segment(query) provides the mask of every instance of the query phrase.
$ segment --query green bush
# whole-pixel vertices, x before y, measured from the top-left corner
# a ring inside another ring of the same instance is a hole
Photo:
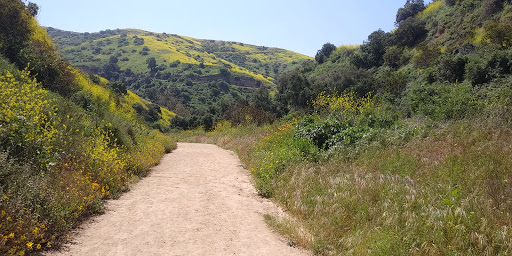
[[[436,120],[460,119],[471,115],[476,111],[476,106],[473,100],[474,96],[472,90],[472,86],[468,83],[463,83],[461,84],[437,84],[425,85],[417,84],[412,87],[404,99],[407,103],[412,114],[423,115]]]
[[[466,79],[470,81],[474,85],[479,85],[488,83],[494,79],[500,78],[506,75],[510,75],[512,72],[512,63],[510,60],[512,57],[512,52],[508,51],[494,51],[490,50],[478,56],[472,56],[470,57],[465,71],[466,75]]]
[[[439,81],[452,83],[461,82],[464,80],[465,72],[465,67],[467,62],[467,58],[459,55],[455,56],[444,55],[438,59],[438,63],[436,66],[437,76]]]
[[[331,117],[324,121],[316,119],[311,116],[307,116],[296,125],[295,137],[308,140],[320,150],[329,151],[332,147],[335,150],[352,146],[359,140],[370,133],[370,128],[366,126],[351,125],[347,122],[339,121],[338,119]]]

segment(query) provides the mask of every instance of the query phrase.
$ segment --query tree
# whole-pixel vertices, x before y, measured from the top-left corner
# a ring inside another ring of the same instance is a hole
[[[326,61],[333,51],[337,49],[338,48],[334,45],[330,43],[327,43],[323,45],[322,49],[318,50],[317,54],[315,56],[315,60],[320,64],[324,63]]]
[[[502,10],[503,6],[504,6],[505,0],[486,0],[484,1],[483,12],[483,18],[487,18],[497,13]]]
[[[428,32],[425,28],[425,26],[423,22],[413,17],[409,17],[399,25],[399,26],[393,34],[395,44],[402,46],[414,47],[417,44],[422,41],[426,38]]]
[[[383,64],[383,57],[389,44],[390,39],[390,34],[383,31],[384,30],[378,29],[380,30],[375,31],[368,36],[368,41],[366,41],[364,45],[361,46],[361,50],[369,55],[369,66],[379,66]]]
[[[395,23],[398,27],[401,23],[409,18],[413,17],[418,13],[424,10],[425,8],[424,1],[422,0],[407,0],[403,8],[400,8],[397,12],[396,17],[396,21]]]
[[[109,62],[103,66],[103,71],[101,74],[101,75],[110,80],[118,80],[121,72],[119,65],[118,67],[118,58],[115,56],[111,56]]]
[[[263,87],[259,87],[252,95],[251,102],[251,106],[255,107],[255,108],[271,112],[273,107],[273,103],[270,95],[268,90]]]
[[[134,38],[134,44],[137,46],[143,45],[145,42],[143,38],[140,38],[135,35]]]
[[[277,99],[285,108],[292,107],[296,107],[303,108],[307,107],[308,103],[311,98],[311,87],[309,82],[305,76],[297,69],[296,69],[283,73],[279,78]]]
[[[125,84],[121,82],[117,81],[113,82],[111,82],[108,84],[113,92],[117,94],[124,95],[128,94],[127,93],[127,88]]]
[[[39,11],[39,6],[37,4],[30,2],[29,2],[27,6],[27,10],[28,10],[30,15],[34,17],[37,16],[37,15]]]
[[[365,52],[361,51],[362,52],[356,52],[349,57],[349,59],[350,63],[359,68],[368,69],[369,69],[374,66],[374,62],[372,56],[369,54]]]
[[[445,0],[446,5],[448,6],[452,6],[456,4],[456,0]]]
[[[119,61],[119,59],[114,55],[112,55],[109,60],[109,63],[117,64]]]
[[[156,59],[153,57],[149,57],[151,58],[148,58],[146,62],[147,64],[148,69],[149,69],[153,72],[157,66]]]
[[[21,50],[28,44],[31,31],[29,22],[30,18],[30,15],[22,1],[16,0],[0,0],[0,53],[4,54],[11,62],[18,63],[18,56]]]

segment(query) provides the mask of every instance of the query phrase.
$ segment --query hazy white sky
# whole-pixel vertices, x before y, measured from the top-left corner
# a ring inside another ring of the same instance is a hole
[[[405,0],[293,0],[261,0],[257,1],[229,0],[156,0],[134,1],[108,0],[31,0],[39,5],[40,9],[38,20],[44,26],[79,32],[96,32],[107,29],[126,28],[136,28],[156,32],[163,32],[204,39],[226,40],[258,45],[283,48],[312,56],[328,41],[336,45],[362,43],[370,33],[380,28],[387,32],[393,29],[396,11],[405,4]]]

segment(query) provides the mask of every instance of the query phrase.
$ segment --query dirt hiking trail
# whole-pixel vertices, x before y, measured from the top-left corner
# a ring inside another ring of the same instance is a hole
[[[171,255],[310,255],[306,251],[287,246],[286,240],[271,231],[262,218],[264,213],[279,213],[279,209],[269,201],[258,197],[249,177],[248,171],[242,168],[239,159],[234,153],[222,149],[214,145],[179,143],[176,150],[162,158],[160,165],[156,166],[148,176],[140,181],[118,200],[109,200],[106,204],[106,213],[89,221],[71,235],[71,241],[60,250],[46,254],[49,255]]]

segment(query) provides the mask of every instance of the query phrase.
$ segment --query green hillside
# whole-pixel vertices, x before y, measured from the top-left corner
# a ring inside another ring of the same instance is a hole
[[[65,58],[77,67],[89,72],[101,75],[109,79],[122,81],[131,89],[143,96],[165,107],[176,110],[180,116],[188,117],[191,127],[198,125],[211,126],[212,122],[207,120],[217,120],[223,118],[227,105],[232,105],[238,102],[247,102],[251,96],[251,92],[260,87],[270,90],[275,90],[275,79],[280,73],[293,68],[303,61],[312,58],[286,50],[250,45],[242,43],[197,39],[171,34],[160,34],[131,29],[108,30],[97,33],[75,33],[49,28],[48,32]],[[201,120],[197,122],[190,121],[192,114]],[[210,112],[212,115],[205,118]]]
[[[388,32],[376,29],[360,46],[342,47],[326,44],[318,51],[314,62],[304,62],[300,67],[286,72],[278,78],[278,88],[273,103],[288,114],[276,124],[266,128],[248,127],[236,128],[228,122],[218,123],[215,132],[207,134],[192,130],[179,136],[201,135],[187,139],[194,141],[208,140],[235,150],[251,170],[259,193],[278,202],[291,214],[292,218],[266,216],[268,223],[288,238],[290,243],[307,247],[319,255],[510,255],[512,251],[511,213],[512,207],[512,132],[512,2],[502,0],[436,0],[425,6],[423,0],[409,0],[396,12],[396,29]]]
[[[102,212],[104,199],[116,198],[129,189],[129,184],[146,175],[150,168],[158,163],[163,154],[176,147],[176,143],[156,129],[168,130],[174,113],[139,97],[118,83],[110,82],[104,78],[87,74],[72,66],[59,55],[44,28],[40,27],[33,16],[37,13],[37,6],[16,0],[0,0],[0,202],[0,255],[26,255],[57,246],[66,240],[66,234],[87,217]]]

